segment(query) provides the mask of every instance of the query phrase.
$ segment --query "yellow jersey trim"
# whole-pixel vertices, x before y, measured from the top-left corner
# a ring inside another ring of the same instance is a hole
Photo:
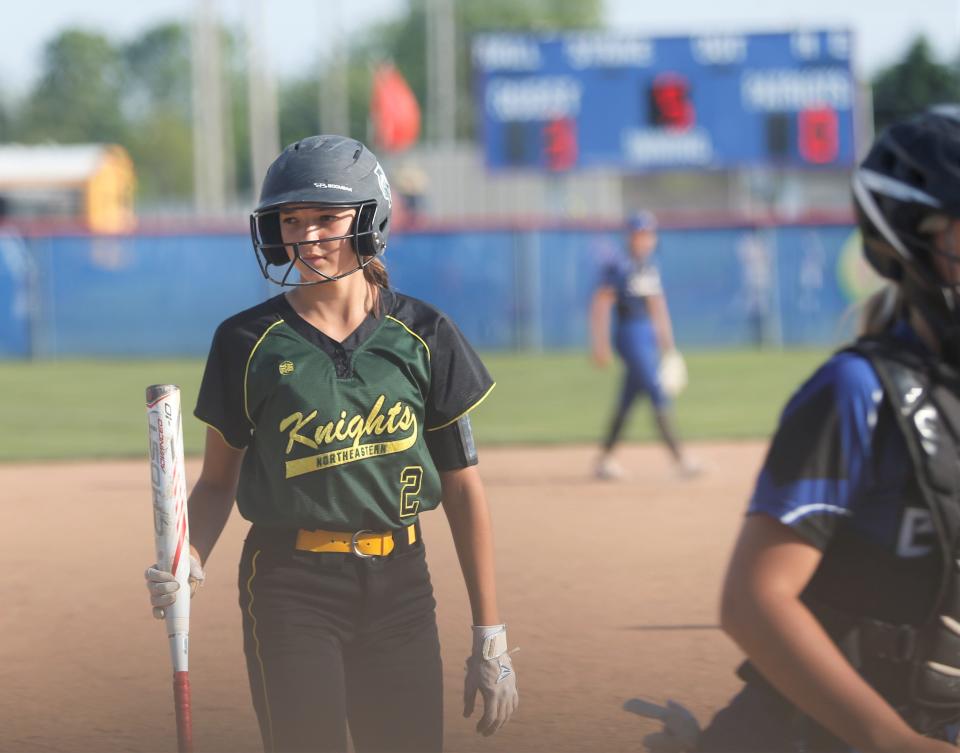
[[[252,361],[253,356],[258,348],[273,328],[285,322],[283,319],[279,319],[267,328],[255,344],[250,353],[247,360],[244,373],[243,386],[243,402],[244,412],[251,426],[255,426],[248,409],[248,399],[247,382],[250,365]]]
[[[429,347],[425,341],[402,321],[388,314],[384,317],[397,323],[410,334],[418,340],[419,340],[426,350],[428,361],[431,359],[431,355]]]
[[[482,403],[487,397],[496,385],[495,381],[479,399],[460,414],[442,425],[430,428],[425,428],[425,431],[437,431],[453,424]]]

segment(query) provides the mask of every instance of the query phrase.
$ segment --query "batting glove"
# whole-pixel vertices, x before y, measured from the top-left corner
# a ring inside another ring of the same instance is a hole
[[[158,569],[156,563],[145,571],[146,586],[149,592],[154,618],[162,620],[165,616],[164,607],[172,605],[176,599],[176,594],[180,586],[172,573]],[[190,558],[189,584],[192,597],[205,580],[205,575],[200,560],[195,554],[191,553]]]
[[[507,723],[519,705],[516,676],[507,647],[506,625],[491,626],[473,626],[474,642],[473,652],[466,662],[466,674],[464,692],[464,717],[469,717],[473,713],[477,691],[481,694],[484,704],[484,712],[476,727],[477,731],[485,736],[490,736]]]

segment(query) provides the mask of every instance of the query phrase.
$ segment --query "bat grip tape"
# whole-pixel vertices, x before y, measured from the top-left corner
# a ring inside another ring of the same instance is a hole
[[[178,753],[193,753],[192,725],[190,687],[188,673],[184,671],[174,672],[173,683],[177,729]]]

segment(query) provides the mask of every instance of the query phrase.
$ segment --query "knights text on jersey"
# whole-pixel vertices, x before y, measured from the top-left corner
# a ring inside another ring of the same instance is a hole
[[[766,514],[778,520],[825,553],[811,586],[818,595],[829,592],[828,600],[893,622],[908,622],[928,603],[936,584],[939,558],[932,518],[920,494],[905,445],[875,372],[863,356],[843,351],[826,362],[793,396],[784,410],[750,502],[748,514]],[[912,333],[900,328],[900,335],[910,340]]]
[[[455,325],[444,315],[421,301],[382,289],[379,315],[372,314],[342,343],[335,342],[300,318],[282,294],[222,322],[214,337],[195,413],[234,447],[246,449],[237,494],[238,508],[245,518],[259,525],[348,531],[396,529],[413,523],[419,513],[436,507],[441,499],[439,478],[423,434],[450,425],[482,401],[494,385],[484,365]]]

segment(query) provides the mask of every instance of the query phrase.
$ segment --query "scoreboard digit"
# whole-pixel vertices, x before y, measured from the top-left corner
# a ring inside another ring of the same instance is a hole
[[[839,128],[837,111],[828,107],[805,109],[798,113],[798,147],[800,155],[808,162],[814,164],[828,164],[834,162],[837,158],[839,147]]]
[[[676,72],[664,72],[657,75],[649,86],[649,105],[650,121],[652,125],[681,130],[693,127],[695,119],[695,110],[690,95],[690,86],[686,77]]]

